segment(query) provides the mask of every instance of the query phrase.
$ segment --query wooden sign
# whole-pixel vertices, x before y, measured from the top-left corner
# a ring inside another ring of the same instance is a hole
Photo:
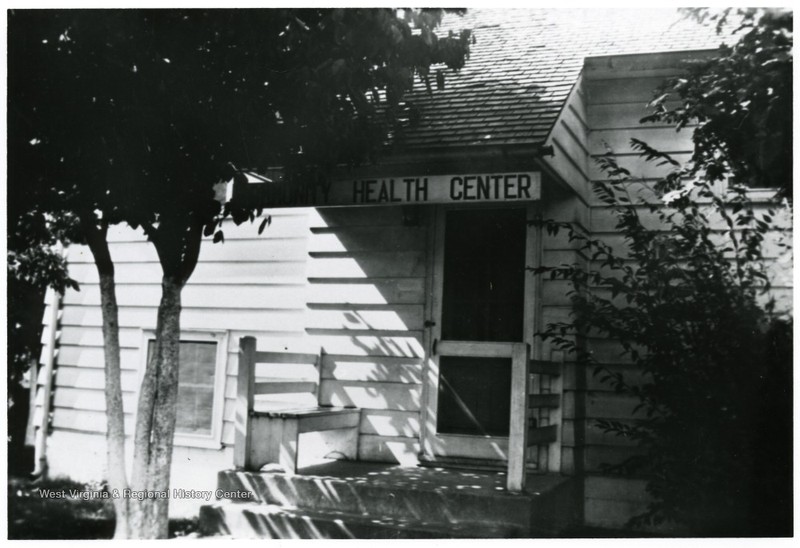
[[[465,203],[533,201],[541,198],[541,174],[537,172],[501,173],[418,176],[335,180],[313,185],[292,185],[282,182],[241,182],[234,185],[234,198],[244,200],[256,206],[271,207],[297,207],[312,206],[317,207]]]

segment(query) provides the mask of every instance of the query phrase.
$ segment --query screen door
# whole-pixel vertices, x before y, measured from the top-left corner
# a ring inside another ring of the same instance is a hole
[[[431,370],[427,409],[435,416],[430,421],[434,429],[430,446],[435,455],[504,460],[509,426],[511,360],[503,355],[496,343],[525,341],[527,208],[515,208],[442,210],[438,225],[433,289],[434,295],[432,341],[430,352]]]

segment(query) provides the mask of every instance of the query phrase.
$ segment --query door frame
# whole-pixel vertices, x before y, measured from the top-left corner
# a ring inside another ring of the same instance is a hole
[[[429,218],[425,315],[423,381],[421,423],[421,459],[427,461],[448,458],[499,461],[507,460],[508,438],[504,436],[478,436],[458,434],[438,434],[436,424],[438,401],[439,369],[439,353],[434,351],[434,343],[441,342],[441,315],[442,309],[446,212],[459,209],[516,209],[522,207],[526,209],[526,221],[538,220],[541,212],[540,200],[522,204],[518,203],[504,204],[493,203],[462,205],[436,205]],[[533,359],[539,359],[541,344],[535,344],[534,334],[538,328],[541,315],[541,286],[540,277],[533,274],[529,268],[541,265],[541,228],[528,224],[526,229],[523,328],[523,341],[531,345]],[[456,344],[446,341],[446,353],[477,352],[472,355],[488,357],[497,354],[496,343],[461,342]]]

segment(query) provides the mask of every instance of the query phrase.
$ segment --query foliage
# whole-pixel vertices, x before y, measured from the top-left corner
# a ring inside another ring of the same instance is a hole
[[[695,147],[692,159],[695,165],[708,171],[709,178],[720,179],[729,173],[741,184],[756,188],[777,188],[788,198],[792,198],[793,108],[793,17],[791,12],[771,9],[727,9],[716,13],[703,9],[687,10],[687,14],[703,23],[716,22],[718,33],[734,24],[738,38],[730,45],[723,44],[711,58],[690,63],[686,74],[669,80],[662,86],[659,96],[653,103],[657,110],[644,121],[663,121],[675,124],[677,128],[698,123],[693,134]],[[677,95],[678,103],[670,102]]]
[[[217,228],[221,210],[212,185],[229,180],[240,167],[263,171],[272,166],[282,166],[292,179],[313,181],[336,163],[362,161],[378,150],[406,92],[417,77],[429,85],[431,64],[444,63],[453,68],[462,66],[469,46],[469,35],[437,37],[434,31],[444,10],[334,9],[236,10],[17,10],[9,16],[9,179],[26,182],[40,204],[60,198],[72,209],[99,210],[105,222],[147,226],[169,217],[192,217],[178,221]],[[233,211],[239,223],[249,217],[244,211]]]
[[[41,346],[42,318],[44,311],[44,298],[47,287],[51,287],[62,294],[67,287],[78,288],[77,283],[69,277],[65,260],[57,248],[58,242],[69,242],[72,225],[69,218],[64,216],[56,217],[28,207],[9,208],[7,226],[7,393],[9,409],[9,436],[15,456],[25,452],[23,446],[28,408],[28,393],[21,383],[33,360],[38,360]],[[21,203],[28,199],[23,188],[9,189],[9,197]]]
[[[114,531],[114,511],[109,499],[95,498],[91,496],[106,491],[106,485],[88,484],[62,479],[43,480],[39,479],[34,482],[28,479],[8,476],[8,538],[14,540],[110,539]],[[174,519],[170,521],[170,537],[180,537],[193,534],[197,527],[196,520]],[[43,490],[67,493],[65,498],[49,498],[41,495]]]
[[[575,353],[578,363],[589,368],[617,391],[636,398],[635,421],[599,421],[598,426],[608,433],[635,441],[643,452],[626,460],[616,471],[645,475],[653,501],[647,514],[638,517],[633,524],[656,523],[666,520],[688,525],[695,534],[748,534],[764,531],[749,507],[756,501],[770,501],[762,497],[765,479],[756,473],[765,453],[773,452],[773,471],[779,466],[788,445],[775,438],[766,443],[758,435],[767,417],[766,405],[790,401],[789,386],[774,381],[790,374],[789,363],[766,359],[776,328],[771,328],[773,316],[759,304],[759,296],[768,286],[761,245],[771,227],[754,210],[743,189],[725,195],[716,192],[710,180],[696,179],[686,186],[687,169],[678,168],[656,185],[656,195],[669,202],[666,208],[656,199],[645,205],[630,197],[630,174],[609,156],[601,159],[602,167],[616,178],[595,187],[596,196],[616,213],[617,229],[625,236],[625,251],[616,250],[601,240],[587,237],[568,224],[549,221],[543,225],[551,234],[564,229],[593,266],[586,271],[580,264],[537,268],[538,273],[572,282],[571,299],[574,312],[573,321],[551,324],[539,335],[559,348]],[[635,375],[596,361],[592,346],[592,338],[608,338],[621,344],[620,363],[631,362]],[[671,159],[638,142],[633,146],[651,160],[672,163]],[[713,213],[725,219],[724,231],[714,230]],[[785,349],[790,336],[785,333],[776,344]],[[647,213],[657,221],[657,228],[643,218]]]
[[[459,68],[468,52],[470,33],[437,37],[434,31],[445,11],[438,9],[278,9],[274,10],[63,10],[11,11],[9,17],[9,184],[26,190],[25,198],[9,204],[24,214],[68,213],[81,229],[76,241],[86,241],[98,266],[103,317],[109,481],[121,488],[125,482],[118,315],[114,285],[114,267],[107,240],[109,226],[120,223],[142,229],[155,247],[163,273],[162,296],[158,314],[155,351],[147,365],[139,392],[132,485],[134,489],[163,490],[168,486],[176,405],[181,292],[196,266],[203,236],[223,242],[222,221],[229,216],[238,224],[262,214],[241,203],[225,202],[218,184],[242,176],[243,171],[282,167],[289,182],[300,185],[320,182],[334,165],[360,162],[379,152],[398,122],[404,94],[418,77],[431,90],[431,65]],[[131,520],[119,519],[117,533],[162,537],[166,532],[166,501],[131,501]],[[436,87],[444,86],[444,73],[436,72]],[[118,517],[128,510],[119,502]]]
[[[770,282],[765,245],[777,242],[785,254],[791,254],[786,218],[791,216],[790,205],[780,197],[791,197],[791,13],[746,10],[738,12],[745,32],[735,44],[723,47],[713,58],[690,65],[686,74],[667,83],[654,103],[655,113],[643,120],[675,123],[677,129],[695,123],[693,156],[685,166],[635,138],[631,148],[669,173],[654,184],[642,184],[639,195],[632,194],[637,184],[611,153],[597,160],[610,180],[595,184],[595,195],[617,218],[616,230],[624,237],[623,247],[616,249],[566,223],[542,222],[550,233],[565,229],[589,265],[542,266],[537,273],[572,282],[573,320],[549,325],[539,336],[575,355],[578,363],[590,368],[602,381],[637,402],[630,420],[601,420],[595,424],[608,434],[627,438],[639,447],[637,454],[606,470],[645,477],[652,500],[647,512],[633,519],[631,525],[678,523],[697,535],[791,535],[791,316],[785,311],[776,311],[769,297]],[[619,365],[602,363],[593,353],[598,338],[619,342]],[[778,187],[777,196],[769,203],[754,204],[749,187]],[[700,20],[711,18],[723,27],[733,14],[730,9],[715,17],[701,9],[693,14]],[[672,104],[668,92],[678,93],[681,102]]]

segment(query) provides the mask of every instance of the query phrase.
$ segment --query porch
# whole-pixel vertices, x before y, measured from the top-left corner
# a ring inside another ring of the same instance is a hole
[[[508,491],[506,473],[432,467],[405,467],[393,464],[344,461],[331,461],[326,463],[300,468],[298,474],[229,470],[218,473],[218,502],[202,507],[200,515],[201,532],[206,535],[228,535],[238,538],[521,538],[556,536],[579,522],[579,484],[576,479],[550,474],[528,474],[524,492]]]

